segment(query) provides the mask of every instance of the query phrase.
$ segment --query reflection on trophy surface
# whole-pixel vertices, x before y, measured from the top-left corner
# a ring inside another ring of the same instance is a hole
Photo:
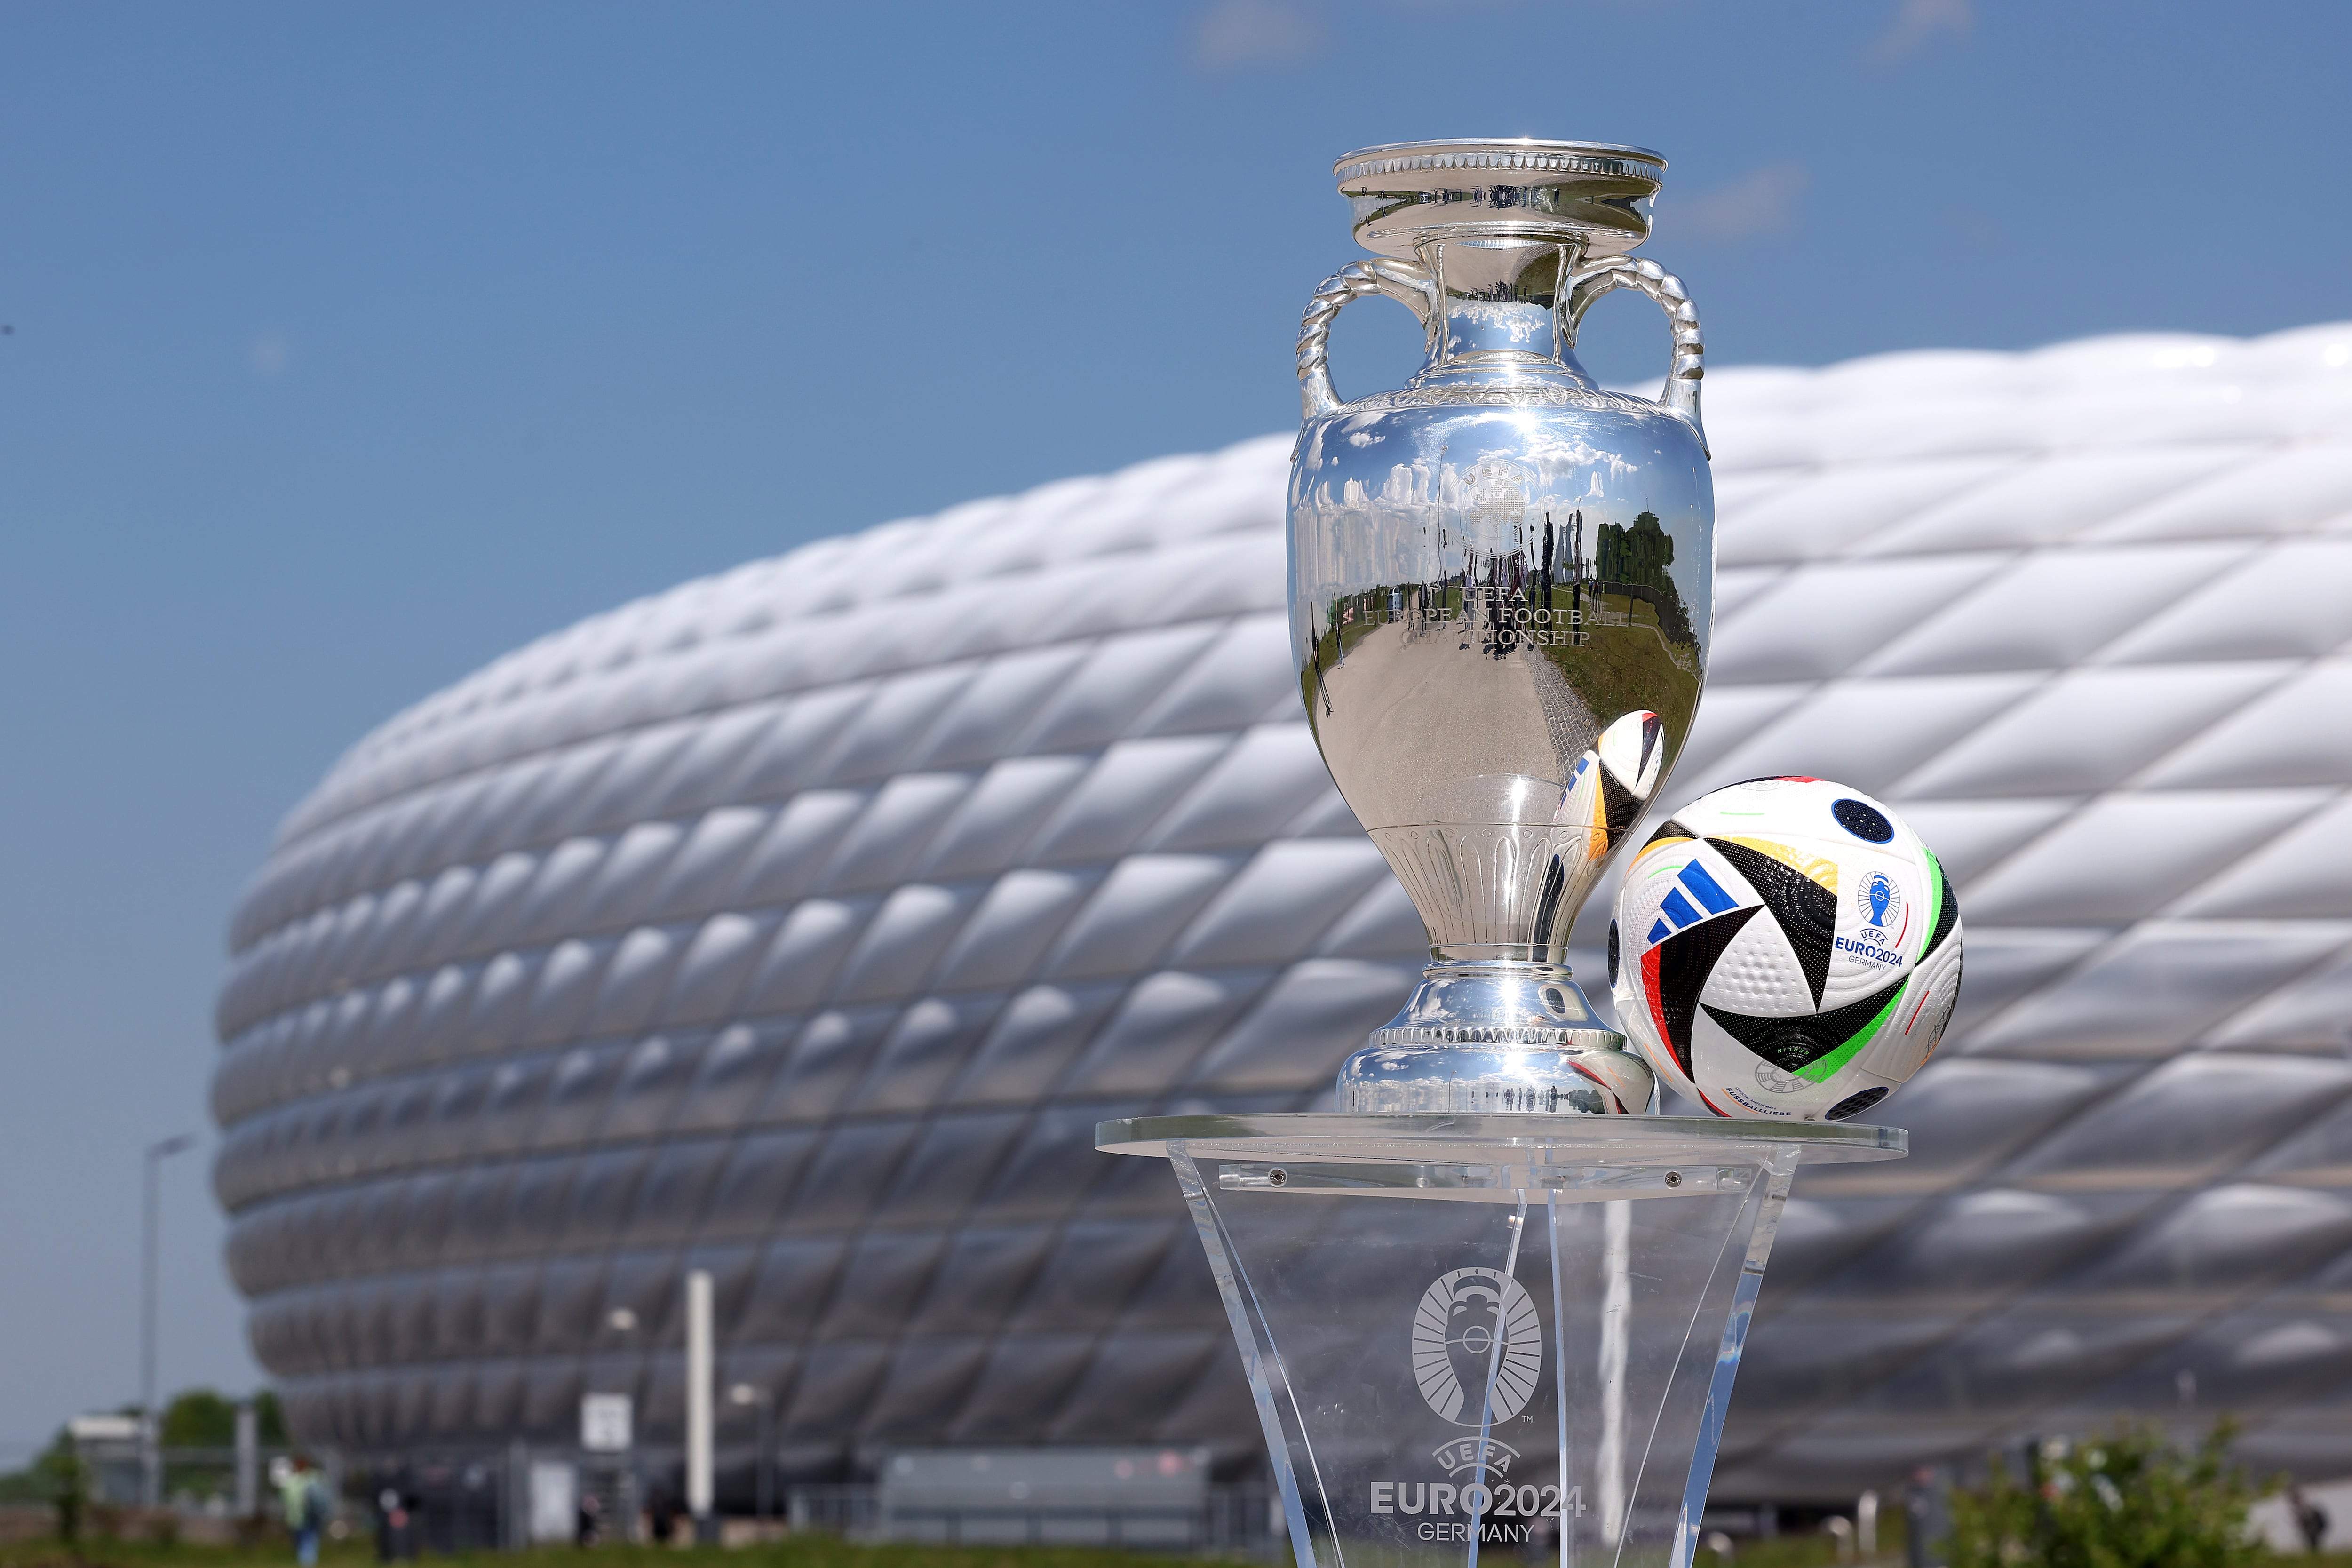
[[[1336,169],[1360,241],[1377,255],[1327,281],[1306,316],[1299,353],[1305,413],[1289,496],[1292,625],[1303,700],[1335,781],[1417,905],[1436,961],[1412,1003],[1340,1076],[1345,1109],[1639,1110],[1649,1101],[1649,1074],[1595,1018],[1560,962],[1575,916],[1685,744],[1700,698],[1709,632],[1714,552],[1711,481],[1697,404],[1701,353],[1696,313],[1676,279],[1624,254],[1642,242],[1664,161],[1638,149],[1568,142],[1424,142],[1350,153]],[[1663,402],[1601,391],[1574,359],[1576,324],[1593,300],[1614,288],[1638,288],[1668,310],[1677,348]],[[1341,304],[1377,292],[1409,305],[1427,329],[1427,363],[1402,389],[1343,403],[1326,369],[1324,336]]]

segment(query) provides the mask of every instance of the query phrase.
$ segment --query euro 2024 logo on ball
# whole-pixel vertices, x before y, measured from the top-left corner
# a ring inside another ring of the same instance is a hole
[[[1857,879],[1852,902],[1860,927],[1850,936],[1841,936],[1834,945],[1845,956],[1884,969],[1898,966],[1905,961],[1900,943],[1908,931],[1908,903],[1897,881],[1883,870],[1870,870]]]
[[[1449,1271],[1429,1285],[1416,1308],[1412,1332],[1412,1355],[1415,1380],[1429,1408],[1443,1419],[1460,1426],[1481,1426],[1484,1394],[1492,1379],[1492,1415],[1496,1423],[1511,1420],[1526,1407],[1539,1380],[1543,1354],[1541,1321],[1527,1289],[1498,1269],[1471,1268]]]

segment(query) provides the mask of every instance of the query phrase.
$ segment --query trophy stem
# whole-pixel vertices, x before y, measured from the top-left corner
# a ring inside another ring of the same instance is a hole
[[[1647,1112],[1654,1092],[1654,1075],[1621,1034],[1605,1026],[1565,964],[1533,958],[1493,955],[1507,950],[1439,948],[1418,986],[1398,1014],[1342,1065],[1337,1081],[1337,1109],[1352,1113],[1454,1112],[1540,1112],[1623,1115]]]

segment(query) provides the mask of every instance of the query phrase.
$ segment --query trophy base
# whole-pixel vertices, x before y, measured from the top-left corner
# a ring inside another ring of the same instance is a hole
[[[1337,1109],[1343,1113],[1549,1113],[1628,1115],[1647,1113],[1654,1095],[1654,1075],[1621,1034],[1603,1026],[1566,965],[1518,956],[1460,955],[1442,948],[1402,1009],[1342,1065],[1337,1079]]]
[[[1908,1144],[1901,1130],[1834,1123],[1659,1117],[1360,1116],[1307,1113],[1143,1118],[1099,1124],[1097,1149],[1170,1161],[1233,1329],[1298,1568],[1690,1568],[1696,1561],[1708,1490],[1746,1336],[1791,1181],[1800,1163],[1897,1159]]]

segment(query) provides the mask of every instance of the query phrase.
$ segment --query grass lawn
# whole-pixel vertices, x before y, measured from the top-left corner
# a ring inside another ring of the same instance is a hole
[[[779,1543],[725,1549],[698,1549],[613,1543],[584,1551],[568,1547],[544,1547],[520,1552],[487,1552],[446,1556],[425,1553],[419,1563],[469,1568],[678,1568],[682,1557],[718,1568],[1166,1568],[1171,1560],[1135,1552],[1087,1548],[971,1547],[848,1543],[835,1536],[813,1533]],[[283,1541],[255,1547],[85,1541],[77,1549],[51,1540],[0,1544],[0,1568],[291,1568],[294,1553]],[[326,1543],[320,1568],[369,1568],[376,1560],[372,1540]]]
[[[709,1550],[610,1543],[585,1552],[568,1547],[545,1547],[523,1552],[487,1552],[447,1557],[427,1554],[421,1563],[468,1568],[677,1568],[682,1554],[715,1568],[1170,1568],[1177,1562],[1202,1562],[1100,1549],[848,1543],[832,1535],[812,1534],[772,1544]],[[254,1549],[211,1545],[84,1541],[77,1550],[51,1540],[0,1544],[0,1568],[291,1568],[291,1549],[280,1541]],[[1837,1568],[1833,1540],[1808,1531],[1769,1541],[1742,1539],[1729,1564],[1702,1551],[1696,1568]],[[320,1557],[321,1568],[365,1568],[375,1561],[371,1542],[330,1542]],[[2288,1556],[2277,1558],[2282,1568],[2352,1568],[2352,1552]],[[1865,1568],[1902,1568],[1904,1561],[1898,1542]],[[1481,1555],[1494,1568],[1534,1568],[1517,1555]]]
[[[1107,1549],[850,1543],[830,1535],[812,1533],[777,1543],[718,1550],[612,1543],[583,1552],[570,1547],[543,1547],[522,1552],[481,1552],[452,1557],[425,1554],[419,1563],[442,1568],[679,1568],[681,1556],[719,1568],[1169,1568],[1176,1562],[1198,1564],[1202,1559],[1174,1559]],[[294,1554],[283,1541],[257,1547],[86,1541],[77,1550],[49,1540],[0,1545],[0,1568],[291,1568]],[[1833,1543],[1826,1536],[1793,1535],[1769,1542],[1742,1542],[1733,1568],[1833,1568]],[[326,1543],[320,1568],[368,1568],[376,1562],[371,1540]],[[1530,1568],[1517,1554],[1482,1553],[1482,1568]],[[1711,1553],[1701,1553],[1697,1568],[1719,1568]],[[1887,1567],[1900,1568],[1899,1555]]]

